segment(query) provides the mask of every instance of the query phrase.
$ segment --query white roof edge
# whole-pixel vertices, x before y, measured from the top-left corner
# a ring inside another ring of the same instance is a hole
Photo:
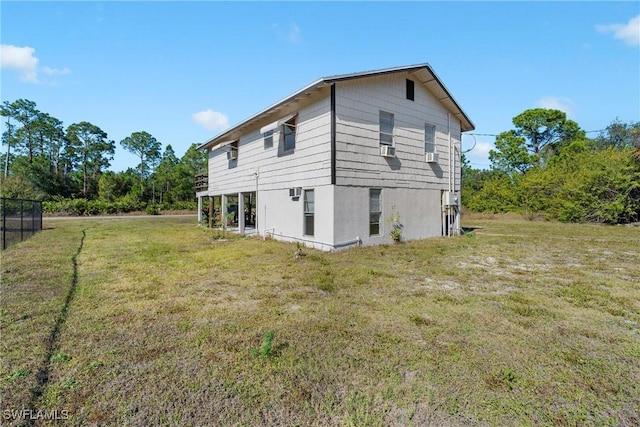
[[[197,149],[202,149],[217,139],[218,139],[244,125],[274,109],[288,102],[292,99],[309,90],[315,87],[320,87],[324,83],[324,79],[321,78],[308,85],[288,96],[253,115],[243,121],[236,124],[228,129],[209,139],[197,147]]]
[[[432,69],[428,63],[418,64],[405,66],[395,67],[383,69],[372,70],[361,72],[351,73],[331,76],[325,77],[322,80],[329,82],[335,81],[339,81],[351,79],[368,77],[372,76],[399,72],[404,71],[415,70],[425,68]]]
[[[463,130],[463,132],[474,130],[475,126],[467,115],[450,93],[446,87],[428,63],[396,67],[353,73],[330,76],[321,78],[304,87],[273,104],[244,120],[234,125],[210,139],[200,144],[196,149],[202,149],[212,144],[217,140],[233,132],[248,123],[264,115],[278,107],[287,103],[302,94],[312,89],[319,88],[324,85],[346,80],[369,77],[379,75],[407,71],[412,71],[422,69],[426,69],[432,74],[439,85],[453,103],[460,114],[468,123],[471,129]]]

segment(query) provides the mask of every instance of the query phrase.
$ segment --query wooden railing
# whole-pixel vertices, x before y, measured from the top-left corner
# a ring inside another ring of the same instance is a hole
[[[196,192],[207,191],[208,189],[208,173],[204,172],[202,172],[195,175],[195,190]]]

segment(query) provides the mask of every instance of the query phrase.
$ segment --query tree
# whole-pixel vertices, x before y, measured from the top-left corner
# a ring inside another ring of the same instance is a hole
[[[154,180],[157,184],[157,187],[160,192],[160,202],[167,201],[171,202],[171,194],[177,178],[177,171],[176,169],[180,162],[176,155],[171,145],[167,145],[160,161],[154,172]]]
[[[140,174],[140,181],[141,189],[144,189],[144,181],[148,176],[159,161],[161,153],[161,144],[153,136],[146,132],[142,131],[143,132],[135,132],[121,141],[120,142],[121,146],[133,154],[137,155],[140,159],[140,163],[138,166]]]
[[[15,111],[11,104],[6,100],[0,107],[0,115],[7,118],[6,125],[7,129],[2,135],[2,144],[7,145],[7,150],[5,158],[4,171],[4,178],[7,178],[9,174],[9,164],[11,156],[11,147],[15,144],[14,127],[11,122],[11,118],[16,116]]]
[[[607,126],[605,130],[599,134],[597,138],[593,141],[596,148],[601,150],[609,147],[613,147],[617,149],[622,149],[626,147],[633,147],[640,148],[640,122],[623,123],[617,119]]]
[[[479,192],[484,186],[485,182],[491,179],[496,172],[492,170],[485,170],[475,169],[471,167],[469,162],[464,154],[462,154],[461,159],[461,201],[463,206],[468,207],[473,195]]]
[[[0,197],[11,198],[16,198],[36,200],[43,199],[45,195],[38,189],[33,187],[30,182],[23,180],[21,176],[10,176],[5,178],[0,176]]]
[[[62,121],[46,113],[42,113],[34,124],[33,129],[34,138],[38,147],[38,151],[49,159],[52,170],[57,176],[61,171],[61,162],[66,144],[66,139]]]
[[[182,157],[179,164],[176,169],[176,183],[174,186],[172,194],[175,200],[186,201],[190,201],[195,200],[195,175],[207,169],[207,152],[202,150],[197,150],[197,144],[192,144]]]
[[[107,171],[100,175],[98,183],[99,195],[100,199],[109,202],[113,202],[121,197],[125,196],[131,189],[132,185],[127,178],[124,173],[118,174],[112,171]]]
[[[510,172],[517,171],[523,173],[535,165],[540,165],[557,153],[560,148],[576,140],[584,140],[586,136],[584,131],[580,129],[577,123],[567,118],[565,113],[558,110],[537,108],[527,110],[512,119],[515,129],[499,134],[496,140],[496,150],[490,151],[490,159],[494,168]]]
[[[538,108],[527,110],[512,119],[515,126],[517,135],[526,138],[529,151],[540,158],[547,151],[551,150],[551,154],[556,153],[559,147],[575,140],[581,140],[585,139],[585,132],[579,128],[577,123],[567,118],[565,113],[559,110]]]
[[[518,134],[516,130],[510,130],[499,134],[496,138],[495,144],[496,150],[490,150],[489,155],[489,159],[492,163],[493,168],[507,173],[511,173],[515,172],[524,173],[536,163],[536,156],[529,153],[526,144],[526,139]]]
[[[16,139],[15,145],[22,150],[22,152],[28,156],[28,161],[31,163],[35,154],[37,153],[34,137],[34,127],[35,123],[40,117],[42,113],[36,109],[36,103],[32,101],[24,99],[19,99],[10,104],[8,111],[12,114],[11,115],[23,126],[15,131]]]
[[[103,131],[98,127],[88,122],[81,122],[71,125],[67,128],[68,152],[73,163],[80,166],[82,177],[82,191],[83,197],[88,198],[93,195],[97,194],[97,183],[102,170],[109,167],[115,151],[115,142],[107,140],[107,133]]]

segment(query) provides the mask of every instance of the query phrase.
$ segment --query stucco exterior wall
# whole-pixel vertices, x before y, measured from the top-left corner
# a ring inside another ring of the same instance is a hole
[[[390,231],[391,225],[390,221],[393,211],[399,214],[399,222],[403,227],[402,235],[404,240],[420,239],[442,235],[442,230],[440,190],[426,190],[398,188],[372,187],[382,189],[382,216],[380,220],[380,235],[369,236],[369,187],[338,186],[335,190],[335,239],[336,243],[348,241],[358,236],[364,245],[391,243]]]
[[[258,220],[261,235],[266,229],[266,235],[282,241],[301,241],[305,246],[323,250],[333,250],[334,218],[333,214],[334,208],[334,186],[329,185],[310,187],[303,187],[303,194],[298,198],[290,198],[288,190],[278,189],[259,191],[258,196]],[[313,189],[315,198],[314,209],[314,236],[303,235],[304,210],[304,190]]]

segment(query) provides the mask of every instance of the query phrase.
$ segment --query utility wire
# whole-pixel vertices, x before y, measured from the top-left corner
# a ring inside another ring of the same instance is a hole
[[[494,137],[498,136],[497,134],[481,133],[468,133],[464,135],[483,136],[494,136]],[[593,133],[606,131],[606,129],[599,129],[601,130],[597,130],[585,131],[585,133]]]

